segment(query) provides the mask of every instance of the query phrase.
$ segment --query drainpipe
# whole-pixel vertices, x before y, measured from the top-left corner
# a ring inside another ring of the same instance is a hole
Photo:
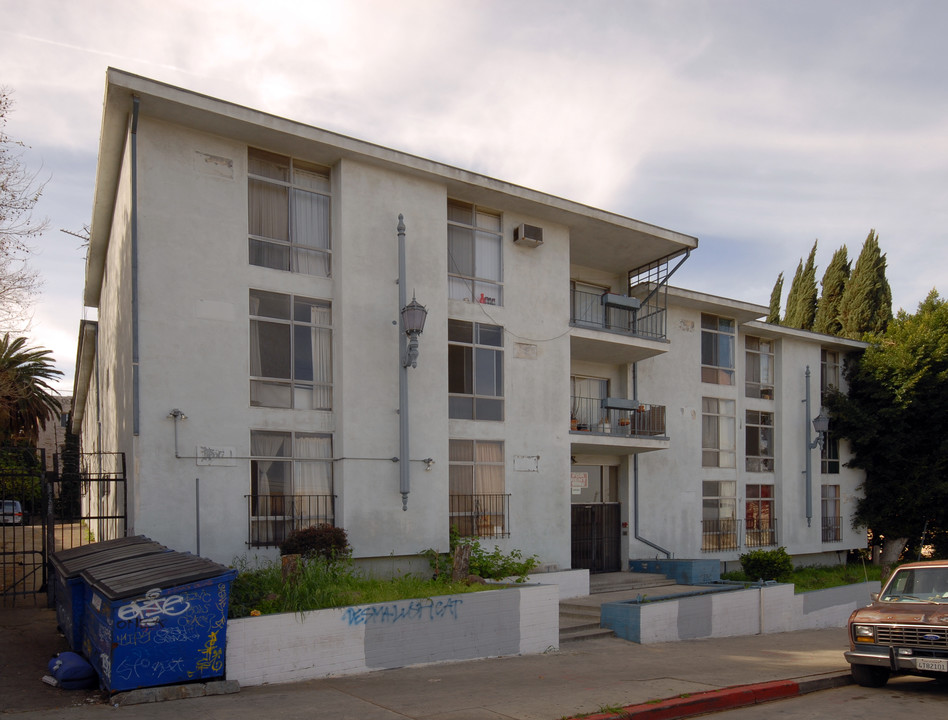
[[[139,375],[139,320],[138,267],[137,182],[137,130],[140,101],[139,97],[133,97],[133,109],[130,123],[131,185],[130,212],[131,237],[130,241],[131,265],[132,378],[133,412],[133,435],[138,436],[140,431],[140,398]]]
[[[670,551],[643,537],[639,533],[639,478],[638,455],[637,453],[633,455],[633,533],[634,539],[645,544],[659,552],[663,553],[667,559],[671,559],[672,555]],[[637,381],[637,363],[632,363],[632,374],[633,388],[632,397],[638,398]]]

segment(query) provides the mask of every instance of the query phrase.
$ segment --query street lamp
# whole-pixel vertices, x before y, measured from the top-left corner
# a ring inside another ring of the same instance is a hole
[[[822,406],[819,415],[812,419],[813,428],[817,434],[816,438],[810,440],[810,432],[809,425],[806,426],[805,436],[805,472],[806,508],[806,516],[808,528],[811,524],[812,512],[812,464],[811,453],[818,445],[821,449],[824,447],[829,426],[829,418]],[[805,372],[805,415],[808,422],[811,417],[810,382],[811,372],[808,365]]]
[[[413,297],[410,303],[406,303],[406,271],[405,226],[403,214],[399,214],[397,227],[398,247],[398,297],[400,310],[399,325],[400,368],[399,373],[399,490],[402,495],[402,510],[407,512],[407,501],[410,490],[409,421],[408,402],[408,367],[416,368],[418,355],[418,337],[423,331],[428,310]],[[403,345],[402,335],[407,336],[407,345]]]

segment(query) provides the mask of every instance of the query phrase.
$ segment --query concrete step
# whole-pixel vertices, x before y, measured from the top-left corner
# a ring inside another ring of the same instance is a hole
[[[609,573],[590,576],[590,595],[623,591],[636,591],[646,588],[666,586],[676,584],[675,580],[668,578],[664,575],[655,573],[638,573],[625,572],[621,573]]]
[[[603,628],[599,627],[598,623],[565,628],[561,626],[559,634],[559,641],[561,646],[565,643],[579,641],[599,637],[615,636],[613,631],[607,628]]]

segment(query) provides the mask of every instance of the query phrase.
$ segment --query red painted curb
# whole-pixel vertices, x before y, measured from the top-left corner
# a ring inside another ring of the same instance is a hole
[[[748,706],[764,702],[800,695],[800,685],[794,681],[776,681],[751,685],[731,687],[648,703],[625,707],[620,713],[603,713],[585,716],[583,720],[674,720],[716,711]]]

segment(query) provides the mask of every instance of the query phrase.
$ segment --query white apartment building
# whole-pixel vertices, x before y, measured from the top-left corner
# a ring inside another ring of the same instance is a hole
[[[817,412],[822,353],[836,361],[859,344],[758,323],[766,308],[670,288],[667,280],[698,246],[694,237],[112,69],[108,70],[84,300],[96,318],[81,322],[72,424],[86,453],[124,452],[128,495],[97,501],[127,505],[127,531],[226,563],[238,556],[274,557],[288,531],[325,521],[346,529],[357,560],[382,570],[414,566],[425,548],[447,550],[450,526],[488,546],[537,555],[545,567],[620,570],[633,558],[663,556],[733,559],[752,541],[773,540],[795,554],[814,556],[861,545],[846,520],[860,478],[837,462],[821,474],[820,449],[814,450],[815,509],[808,526],[800,493],[805,426],[799,396],[805,364],[813,367]],[[406,368],[400,292],[428,308],[415,366]],[[717,318],[714,374],[702,360],[707,318]],[[750,448],[748,424],[753,413],[761,438],[770,433],[773,458]],[[404,281],[399,287],[399,216],[404,218]],[[839,538],[821,535],[822,516],[838,518]],[[717,417],[716,448],[701,429]],[[773,537],[759,530],[765,518],[778,520]],[[744,391],[751,385],[770,388],[751,398]],[[408,453],[399,443],[407,423]]]

